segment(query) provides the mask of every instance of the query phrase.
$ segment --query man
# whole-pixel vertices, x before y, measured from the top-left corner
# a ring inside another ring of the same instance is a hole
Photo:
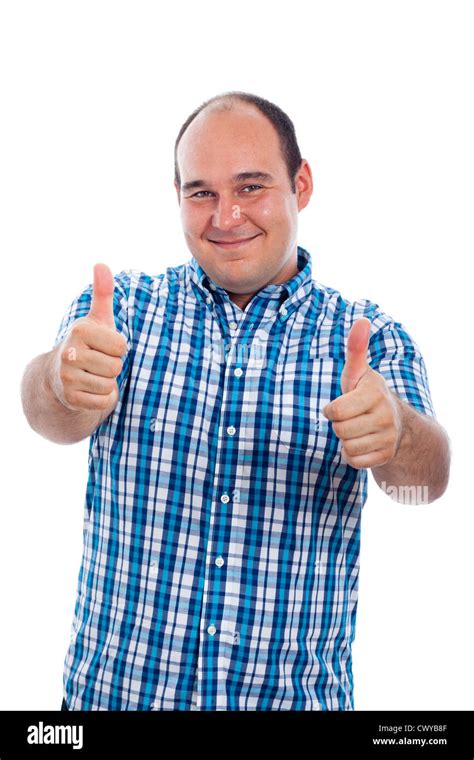
[[[298,214],[310,201],[313,180],[308,162],[301,158],[292,122],[276,105],[254,95],[233,92],[217,96],[196,109],[182,126],[175,145],[175,182],[184,234],[192,259],[157,276],[128,270],[114,277],[104,264],[95,265],[93,283],[72,302],[62,321],[54,348],[27,367],[22,388],[23,405],[31,426],[48,439],[66,444],[90,436],[89,473],[84,515],[84,547],[71,640],[65,660],[64,697],[66,710],[354,710],[351,646],[355,635],[361,512],[367,496],[367,468],[383,490],[423,486],[430,502],[444,494],[449,474],[449,439],[435,419],[423,357],[404,327],[367,300],[350,302],[312,278],[311,255],[297,243]]]

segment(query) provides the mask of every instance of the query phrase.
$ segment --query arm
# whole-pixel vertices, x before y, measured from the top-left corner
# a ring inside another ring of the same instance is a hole
[[[367,359],[368,344],[370,335],[370,321],[362,317],[353,326],[349,334],[345,364],[341,377],[342,394],[324,408],[323,413],[333,424],[333,430],[342,443],[341,457],[355,469],[371,468],[375,481],[386,493],[399,502],[405,502],[407,490],[411,497],[414,488],[417,496],[408,503],[431,502],[439,498],[445,491],[449,477],[450,455],[449,439],[443,428],[428,415],[418,412],[389,388],[384,376],[369,366]]]
[[[408,496],[409,503],[430,503],[441,497],[446,490],[449,478],[451,450],[449,438],[446,432],[437,421],[417,411],[390,390],[397,410],[401,432],[398,448],[394,457],[385,464],[372,466],[371,471],[378,486],[395,500],[406,502]]]
[[[21,395],[24,413],[30,425],[36,432],[54,442],[65,444],[77,442],[89,436],[115,408],[119,399],[119,387],[116,379],[122,372],[124,356],[127,352],[127,337],[116,329],[113,306],[114,282],[111,271],[103,263],[94,266],[94,279],[91,303],[89,294],[83,302],[91,304],[87,316],[78,317],[80,298],[70,310],[76,317],[62,340],[50,351],[35,358],[26,368],[21,385]]]

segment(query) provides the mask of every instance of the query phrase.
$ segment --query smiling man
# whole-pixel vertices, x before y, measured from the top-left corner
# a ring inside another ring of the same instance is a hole
[[[435,418],[423,356],[404,326],[365,298],[352,302],[312,277],[312,255],[298,244],[298,214],[311,201],[312,177],[308,162],[301,157],[292,122],[275,104],[251,94],[232,92],[217,96],[198,107],[183,124],[175,143],[175,184],[189,260],[154,276],[130,269],[114,276],[103,263],[95,266],[93,283],[73,300],[62,321],[52,350],[36,358],[26,370],[22,386],[24,411],[33,429],[54,442],[70,443],[90,436],[89,474],[84,513],[84,545],[71,638],[65,661],[63,709],[76,710],[354,710],[351,646],[355,635],[361,515],[367,495],[367,468],[381,487],[398,501],[431,502],[443,495],[449,476],[449,439]]]
[[[177,142],[175,184],[180,204],[182,225],[188,247],[206,274],[223,288],[240,309],[244,310],[254,294],[270,284],[286,282],[298,273],[297,258],[297,236],[298,214],[309,202],[312,191],[312,178],[308,161],[302,160],[296,144],[288,147],[288,161],[282,154],[281,139],[272,122],[251,103],[226,99],[209,105],[182,128]]]

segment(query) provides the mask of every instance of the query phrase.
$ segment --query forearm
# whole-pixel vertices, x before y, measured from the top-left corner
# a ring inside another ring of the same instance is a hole
[[[53,376],[56,356],[61,347],[57,346],[49,352],[38,356],[26,367],[21,384],[21,396],[24,413],[30,426],[38,433],[49,440],[61,444],[71,444],[90,436],[106,415],[103,411],[73,410],[66,407],[60,402],[53,389]]]
[[[379,486],[397,501],[403,501],[406,493],[416,494],[416,502],[431,502],[441,497],[448,485],[450,464],[450,442],[446,433],[436,420],[417,411],[393,393],[402,423],[402,431],[396,456],[389,463],[370,468],[374,477]]]

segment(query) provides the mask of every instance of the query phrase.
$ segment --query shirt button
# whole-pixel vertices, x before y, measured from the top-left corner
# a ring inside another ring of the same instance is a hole
[[[217,629],[216,628],[214,625],[210,625],[207,629],[207,631],[210,635],[214,635],[215,634]]]
[[[232,331],[233,330],[237,329],[238,326],[236,322],[233,321],[229,323],[229,327]]]
[[[227,494],[223,494],[220,499],[222,503],[228,503],[230,499],[229,495]]]
[[[215,290],[216,289],[216,285],[214,283],[210,282],[209,285],[212,290]]]
[[[236,432],[236,428],[232,426],[229,426],[227,429],[227,433],[231,436],[233,436]]]
[[[281,315],[285,316],[288,313],[286,308],[284,307],[283,306],[280,310]]]
[[[215,560],[215,564],[219,567],[222,567],[224,564],[224,559],[220,556]]]
[[[243,372],[242,368],[236,368],[234,371],[234,375],[237,377],[241,377],[243,373]]]

